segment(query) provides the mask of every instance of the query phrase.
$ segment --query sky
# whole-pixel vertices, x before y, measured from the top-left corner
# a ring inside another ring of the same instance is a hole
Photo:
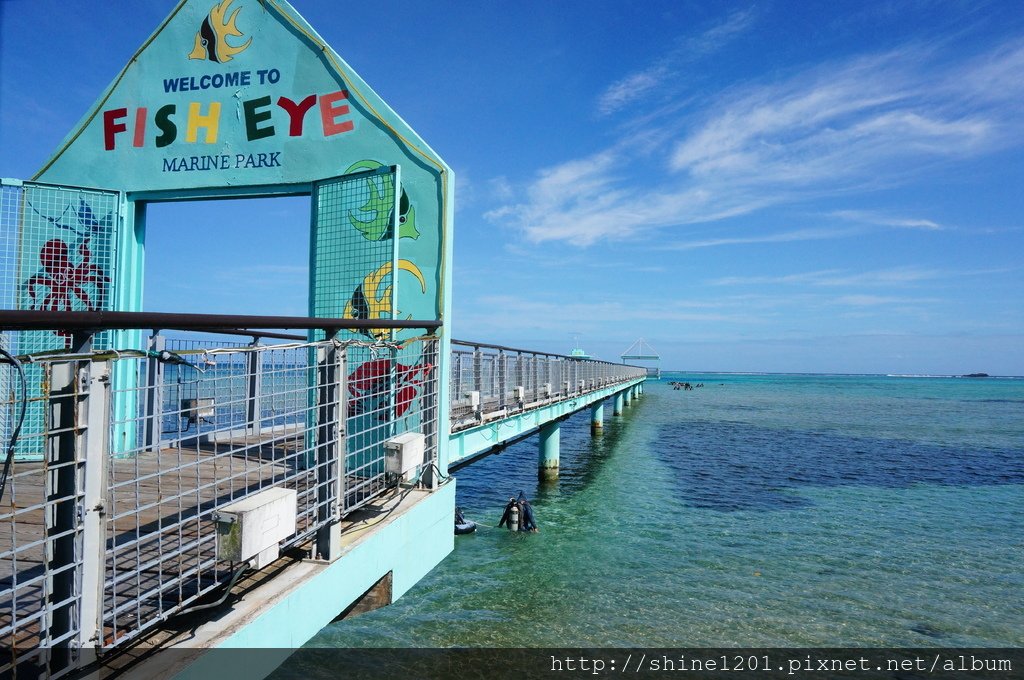
[[[847,2],[528,1],[340,3],[324,0],[293,0],[293,4],[337,52],[452,166],[457,176],[452,334],[457,338],[565,353],[578,341],[588,352],[612,361],[641,336],[661,355],[662,370],[1024,375],[1024,15],[1018,2],[953,1]],[[0,176],[26,178],[35,172],[174,5],[173,0],[0,0]],[[308,223],[308,198],[254,200],[235,223],[215,204],[152,205],[148,217],[145,309],[155,311],[305,315],[308,237],[281,239],[281,225]]]

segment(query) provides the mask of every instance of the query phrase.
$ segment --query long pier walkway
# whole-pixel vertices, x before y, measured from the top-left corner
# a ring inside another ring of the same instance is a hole
[[[346,339],[283,342],[187,340],[152,335],[143,350],[94,350],[95,330],[73,331],[72,348],[21,356],[24,383],[6,366],[0,415],[0,444],[15,455],[0,503],[0,646],[11,654],[0,658],[0,670],[59,677],[80,665],[85,649],[101,649],[108,660],[139,646],[298,646],[341,612],[389,604],[451,550],[455,484],[451,472],[522,438],[538,433],[538,468],[541,478],[558,477],[560,420],[588,408],[595,431],[601,428],[606,400],[618,415],[642,391],[645,369],[586,358],[459,341],[442,357],[442,337],[429,332],[401,342],[367,341],[351,330]],[[166,634],[168,621],[197,616],[210,600],[249,592],[257,582],[262,590],[210,628],[182,642]],[[8,347],[33,340],[30,331],[5,336]],[[32,317],[31,313],[5,312],[8,328]],[[283,642],[280,632],[286,621],[295,637]],[[88,317],[79,325],[95,329],[100,317]],[[269,578],[267,570],[292,574],[288,579]],[[311,318],[304,323],[313,328],[325,321]]]
[[[457,468],[532,434],[540,433],[539,469],[542,477],[558,476],[559,421],[578,411],[591,408],[593,430],[602,428],[605,400],[614,399],[614,415],[621,415],[625,403],[639,394],[646,376],[645,369],[580,357],[548,354],[513,348],[453,340],[452,370],[451,435],[449,449],[449,466]]]

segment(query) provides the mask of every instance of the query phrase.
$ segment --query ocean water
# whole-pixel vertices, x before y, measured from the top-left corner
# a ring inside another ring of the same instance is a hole
[[[543,486],[536,479],[536,439],[528,440],[457,472],[459,502],[468,517],[484,524],[474,535],[456,537],[454,553],[394,605],[327,627],[308,644],[314,647],[427,647],[964,646],[1024,646],[1024,380],[798,375],[672,374],[647,384],[645,395],[617,419],[606,406],[605,434],[591,438],[588,410],[562,423],[561,479]],[[496,527],[506,500],[521,488],[532,499],[541,529],[538,534],[512,534]],[[675,391],[665,383],[673,378],[706,385],[692,391]]]

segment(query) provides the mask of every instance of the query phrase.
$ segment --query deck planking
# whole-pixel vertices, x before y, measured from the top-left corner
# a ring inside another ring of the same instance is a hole
[[[105,644],[111,644],[130,630],[153,619],[192,596],[223,581],[229,566],[216,561],[216,528],[211,511],[259,489],[282,484],[299,492],[299,532],[303,531],[311,518],[302,512],[315,500],[315,472],[297,467],[305,445],[303,432],[270,432],[258,438],[250,436],[222,441],[195,441],[130,458],[111,458],[108,471],[105,610],[136,603],[105,621]],[[24,510],[45,500],[45,462],[15,462],[0,516],[0,552],[15,551],[0,562],[0,648],[27,649],[41,645],[45,612],[46,512],[44,508]],[[0,668],[9,661],[0,657]]]

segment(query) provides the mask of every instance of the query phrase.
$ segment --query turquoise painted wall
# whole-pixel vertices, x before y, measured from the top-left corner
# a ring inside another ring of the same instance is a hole
[[[311,311],[320,316],[360,316],[357,299],[373,294],[368,318],[450,319],[454,176],[442,159],[387,105],[287,2],[276,0],[182,0],[142,46],[33,179],[55,183],[107,188],[125,192],[125,217],[118,239],[120,246],[113,299],[115,310],[142,310],[145,202],[197,198],[311,193],[315,181],[382,166],[399,166],[400,185],[388,187],[386,177],[365,185],[369,199],[347,209],[340,223],[368,248],[398,232],[398,266],[387,267],[373,257],[317,256],[311,284]],[[441,379],[439,399],[441,459],[448,427],[448,383]],[[444,333],[438,372],[446,377],[449,339]],[[388,191],[398,205],[396,217],[385,206]],[[138,334],[119,336],[120,341],[138,344]],[[334,284],[331,268],[346,267]],[[399,223],[390,235],[384,226],[392,219]],[[326,295],[324,286],[340,288]]]

